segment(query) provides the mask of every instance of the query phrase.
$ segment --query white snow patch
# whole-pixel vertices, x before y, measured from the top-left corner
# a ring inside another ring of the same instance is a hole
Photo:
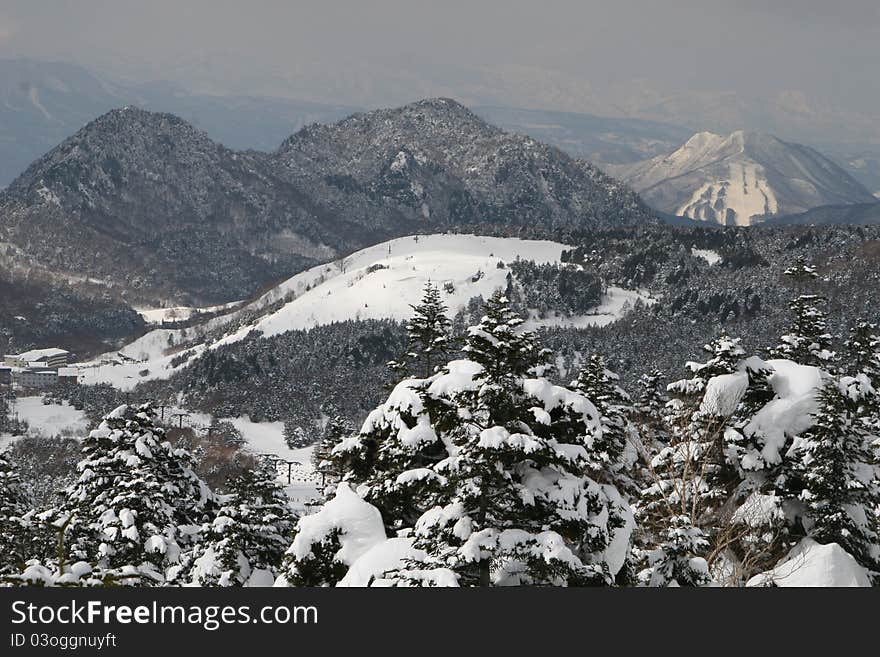
[[[772,584],[781,587],[870,587],[871,583],[866,570],[847,552],[838,543],[820,544],[809,538],[805,538],[796,546],[789,553],[774,569],[758,575],[748,581],[746,586],[766,586]]]
[[[198,314],[219,312],[232,309],[242,304],[242,301],[236,301],[225,304],[205,307],[180,306],[161,308],[134,308],[148,324],[160,324],[164,322],[184,321],[189,319]]]
[[[630,290],[614,286],[609,286],[600,304],[589,314],[572,316],[568,317],[556,314],[540,318],[533,311],[530,317],[523,325],[525,329],[530,330],[543,326],[552,327],[569,327],[578,328],[590,326],[605,326],[623,317],[639,300],[647,305],[653,305],[658,300],[651,297],[646,290]]]
[[[701,258],[707,261],[710,265],[714,265],[722,260],[720,254],[713,250],[692,248],[691,252],[693,256]]]
[[[76,409],[65,401],[60,404],[44,404],[41,396],[17,397],[10,405],[10,411],[29,424],[28,435],[40,435],[48,437],[67,435],[80,438],[85,437],[89,427],[89,420],[83,412]],[[14,436],[0,437],[0,447],[10,443],[14,441]]]
[[[386,540],[381,514],[378,509],[365,501],[354,492],[346,482],[338,484],[335,497],[324,505],[317,513],[300,518],[297,527],[297,534],[288,552],[298,559],[304,559],[311,551],[313,545],[329,537],[334,531],[338,531],[340,548],[335,555],[336,560],[350,566],[372,547]]]
[[[421,559],[425,556],[424,552],[413,547],[413,538],[396,537],[377,543],[365,552],[353,563],[344,577],[337,583],[337,587],[356,587],[381,586],[383,582],[383,574],[403,567],[407,559]]]

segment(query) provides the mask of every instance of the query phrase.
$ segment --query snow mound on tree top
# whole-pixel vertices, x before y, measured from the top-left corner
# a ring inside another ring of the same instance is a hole
[[[748,386],[749,376],[746,370],[754,372],[765,370],[770,372],[768,381],[776,396],[755,413],[743,430],[747,436],[760,438],[761,450],[744,455],[742,463],[745,468],[750,469],[781,462],[783,449],[788,438],[794,437],[813,426],[813,415],[817,409],[816,393],[825,383],[827,376],[820,368],[798,364],[790,360],[778,359],[764,361],[757,358],[750,358],[743,362],[738,372],[716,376],[707,381],[701,405],[701,412],[728,417],[734,413]]]
[[[805,538],[796,546],[789,553],[774,569],[758,575],[748,581],[747,586],[812,587],[870,587],[871,583],[866,570],[858,564],[854,557],[836,543],[820,544],[809,538]]]
[[[424,559],[425,552],[413,547],[413,539],[408,537],[395,537],[376,544],[366,551],[353,563],[344,577],[338,582],[337,587],[356,587],[383,586],[390,581],[383,579],[383,574],[403,567],[407,559]]]
[[[708,381],[700,408],[701,412],[708,414],[729,417],[735,410],[748,386],[748,375],[745,371],[722,375],[714,377]]]
[[[324,505],[317,513],[303,517],[298,521],[296,538],[287,552],[302,560],[311,553],[313,545],[329,537],[335,531],[339,532],[339,542],[341,546],[335,556],[335,560],[350,566],[373,546],[386,540],[386,536],[381,515],[378,509],[365,501],[352,490],[347,483],[340,483],[337,489],[335,497]]]
[[[760,456],[767,463],[775,464],[781,462],[783,448],[787,437],[796,436],[811,427],[813,423],[813,415],[817,410],[816,392],[825,382],[825,375],[821,369],[810,366],[801,365],[792,361],[779,359],[766,361],[773,373],[768,380],[777,396],[759,410],[744,430],[748,436],[758,435],[762,437],[764,444]]]

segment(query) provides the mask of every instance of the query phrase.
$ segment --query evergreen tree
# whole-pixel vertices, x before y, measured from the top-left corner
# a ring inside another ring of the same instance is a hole
[[[22,519],[28,511],[28,503],[18,475],[12,465],[7,459],[4,454],[0,453],[0,575],[18,572],[29,556],[28,536],[29,532],[26,522]]]
[[[771,382],[775,370],[758,357],[745,360],[746,387],[724,434],[729,480],[727,487],[730,492],[728,505],[736,510],[732,516],[721,519],[724,525],[716,542],[725,546],[728,574],[731,582],[741,584],[760,572],[771,569],[792,547],[791,536],[781,507],[785,499],[779,494],[790,474],[790,463],[785,459],[777,460],[765,454],[765,436],[751,427],[756,414],[777,397]],[[791,443],[780,447],[781,452],[786,452]]]
[[[285,442],[290,449],[301,449],[313,443],[312,439],[303,427],[291,421],[285,421],[283,429],[283,434]]]
[[[850,370],[853,374],[862,373],[866,374],[874,387],[880,389],[880,330],[879,325],[859,319],[855,324],[845,345],[847,353]]]
[[[705,558],[697,555],[705,554],[709,544],[702,530],[692,525],[691,520],[686,514],[670,518],[669,525],[664,531],[662,543],[648,555],[649,568],[641,574],[645,582],[651,587],[684,586],[703,586],[710,583],[709,571]]]
[[[213,512],[214,498],[206,484],[194,473],[192,459],[186,450],[173,448],[165,439],[164,430],[156,425],[156,414],[150,404],[135,408],[123,405],[106,416],[100,426],[83,441],[83,459],[77,466],[80,478],[65,491],[66,502],[55,516],[68,524],[66,539],[69,560],[84,561],[105,573],[112,580],[123,578],[126,583],[150,584],[163,583],[170,569],[179,568],[184,562],[183,553],[191,548],[199,526]]]
[[[413,525],[422,513],[429,507],[432,494],[440,478],[428,469],[447,456],[446,448],[425,417],[413,412],[411,406],[422,407],[426,380],[409,378],[402,381],[394,388],[388,401],[368,416],[360,432],[346,439],[336,442],[325,467],[330,473],[344,473],[341,479],[353,485],[366,501],[378,508],[389,532],[395,532]]]
[[[388,529],[393,532],[412,525],[428,507],[428,500],[437,480],[436,476],[413,476],[401,478],[403,472],[429,472],[425,469],[446,456],[446,449],[433,430],[397,402],[396,397],[412,400],[422,398],[427,379],[416,378],[411,374],[417,369],[429,377],[449,350],[449,323],[438,290],[428,283],[421,305],[413,306],[415,315],[409,324],[409,347],[408,360],[392,364],[392,370],[404,378],[394,388],[389,403],[377,409],[369,416],[358,434],[344,441],[335,439],[325,466],[330,472],[345,473],[343,479],[357,487],[367,501],[379,509]]]
[[[813,294],[800,294],[790,305],[793,321],[788,333],[782,336],[780,344],[773,350],[773,357],[792,360],[801,364],[828,368],[836,357],[832,349],[832,337],[827,330],[827,317],[823,307],[828,302],[824,296]],[[807,265],[801,258],[795,265],[785,270],[784,274],[798,286],[806,286],[819,277],[814,267]]]
[[[588,478],[588,446],[601,432],[599,412],[583,395],[549,383],[538,375],[549,355],[540,347],[534,334],[520,331],[521,319],[513,313],[504,294],[496,293],[487,303],[482,321],[469,329],[465,352],[471,360],[451,362],[443,373],[437,375],[417,402],[422,431],[441,434],[443,443],[451,445],[451,454],[427,471],[408,473],[437,480],[436,505],[420,516],[414,528],[415,546],[427,553],[426,559],[413,561],[395,575],[400,581],[425,585],[453,576],[460,585],[523,584],[575,585],[613,583],[613,575],[601,557],[614,534],[625,526],[628,510],[615,489],[601,486]]]
[[[505,386],[532,372],[548,364],[549,350],[541,349],[535,332],[521,332],[520,327],[524,321],[511,307],[507,298],[502,292],[496,292],[484,305],[484,315],[478,325],[469,327],[467,331],[467,340],[463,350],[467,357],[482,366],[485,378],[500,386]]]
[[[396,374],[402,377],[409,376],[424,378],[431,376],[438,365],[446,362],[453,348],[450,336],[451,322],[447,316],[447,308],[441,298],[439,289],[430,282],[425,285],[422,299],[419,304],[410,306],[414,311],[406,326],[407,332],[407,352],[403,358],[389,363],[389,368]]]
[[[880,542],[877,513],[880,508],[880,483],[871,444],[877,438],[862,421],[858,406],[865,395],[876,395],[864,375],[857,378],[849,377],[828,381],[818,394],[818,407],[812,427],[803,433],[793,446],[800,490],[799,497],[804,504],[808,521],[803,523],[809,535],[820,543],[837,543],[875,574],[880,572]]]
[[[663,383],[665,376],[661,370],[652,370],[651,372],[641,375],[637,383],[639,392],[635,407],[642,420],[654,423],[662,417],[668,398],[665,393],[665,387]]]
[[[592,354],[582,369],[576,381],[572,384],[575,389],[594,403],[601,417],[601,429],[591,443],[589,448],[592,467],[597,474],[606,473],[618,473],[624,468],[623,457],[627,444],[629,397],[618,385],[619,377],[607,369],[604,358],[599,354]]]
[[[766,471],[774,464],[767,464],[761,453],[763,436],[750,435],[747,428],[754,415],[775,397],[775,393],[770,381],[773,371],[767,363],[757,358],[745,360],[745,371],[747,378],[747,386],[732,416],[730,425],[733,430],[727,433],[725,437],[728,461],[743,474],[760,469]]]
[[[281,566],[284,554],[291,540],[295,520],[284,489],[278,482],[274,470],[267,466],[247,471],[231,479],[228,486],[230,492],[212,522],[204,531],[204,543],[200,550],[201,556],[194,562],[199,583],[204,586],[244,586],[255,571],[262,570],[271,573],[273,581]]]

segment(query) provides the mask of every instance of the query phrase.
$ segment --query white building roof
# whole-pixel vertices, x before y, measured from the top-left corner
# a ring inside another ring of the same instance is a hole
[[[61,367],[57,369],[58,376],[65,377],[76,377],[80,374],[78,368],[72,367]]]
[[[37,349],[28,351],[13,357],[30,362],[37,361],[58,356],[67,355],[70,353],[65,350],[57,348],[48,348],[46,349]]]

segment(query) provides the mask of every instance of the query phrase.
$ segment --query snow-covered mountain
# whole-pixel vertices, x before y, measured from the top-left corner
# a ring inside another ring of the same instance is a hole
[[[271,337],[291,330],[306,329],[341,321],[389,318],[403,321],[411,316],[411,306],[420,300],[426,283],[432,282],[440,288],[450,317],[465,307],[473,297],[488,298],[495,290],[506,288],[511,272],[509,265],[516,260],[529,260],[539,263],[559,264],[566,245],[555,242],[453,234],[438,234],[402,237],[367,248],[339,260],[312,268],[287,279],[258,298],[230,313],[185,329],[156,329],[123,348],[84,366],[85,383],[107,382],[128,390],[144,380],[166,378],[209,349],[243,340],[252,335]],[[529,325],[577,326],[604,325],[620,317],[638,300],[650,305],[655,300],[638,291],[609,287],[600,304],[585,315],[532,317]]]
[[[698,220],[727,225],[751,225],[772,217],[803,212],[811,208],[826,205],[871,202],[873,195],[839,166],[818,152],[806,146],[786,142],[770,135],[755,132],[737,131],[725,137],[711,132],[697,133],[674,152],[631,165],[609,166],[608,171],[631,185],[650,204],[662,211]]]
[[[129,300],[141,304],[164,300],[192,306],[215,305],[246,298],[259,289],[313,265],[396,236],[466,227],[474,231],[520,233],[644,223],[653,215],[633,191],[588,164],[540,142],[493,127],[452,99],[431,99],[394,109],[358,114],[331,126],[315,124],[293,135],[274,153],[229,150],[179,117],[131,108],[115,110],[97,119],[34,163],[0,195],[0,242],[10,243],[19,263],[67,278],[86,277],[121,287]]]

